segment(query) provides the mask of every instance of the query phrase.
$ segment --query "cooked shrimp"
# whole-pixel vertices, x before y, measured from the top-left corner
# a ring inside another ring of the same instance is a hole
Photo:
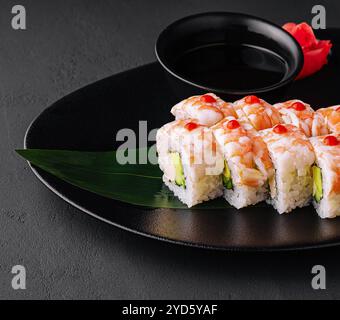
[[[273,106],[263,100],[258,98],[255,96],[248,96],[244,98],[233,103],[233,105],[238,117],[246,119],[253,126],[255,130],[261,130],[273,127],[273,126],[282,122],[280,114]]]
[[[340,105],[335,105],[337,106],[333,106],[326,108],[324,108],[317,110],[317,113],[324,117],[325,121],[330,132],[336,133],[340,133]]]
[[[236,183],[252,187],[256,187],[264,185],[269,177],[273,174],[273,169],[269,155],[265,145],[261,138],[248,131],[233,117],[227,117],[211,128],[212,129],[217,141],[222,147],[225,157],[229,161],[236,164],[235,168],[237,168]]]
[[[171,113],[178,119],[195,119],[199,123],[203,125],[210,126],[215,124],[227,116],[232,116],[237,117],[236,112],[234,111],[232,103],[228,103],[224,101],[212,93],[209,93],[204,95],[198,96],[193,96],[178,103],[172,108]]]
[[[273,106],[280,112],[283,122],[287,124],[292,124],[301,129],[308,137],[328,134],[328,130],[324,118],[314,111],[310,106],[310,105],[300,100],[293,99],[282,103],[278,103]]]

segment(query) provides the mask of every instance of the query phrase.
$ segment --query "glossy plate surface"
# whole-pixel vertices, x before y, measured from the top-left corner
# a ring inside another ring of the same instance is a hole
[[[133,206],[104,198],[72,186],[39,169],[32,167],[34,172],[42,182],[63,199],[80,209],[106,222],[130,231],[158,239],[186,245],[218,249],[255,251],[295,250],[340,244],[340,219],[321,220],[312,207],[295,210],[290,214],[280,215],[265,204],[240,210],[191,210],[151,209]],[[115,140],[117,132],[122,128],[130,128],[138,132],[139,121],[148,120],[148,131],[171,121],[170,108],[179,99],[174,88],[169,86],[161,68],[156,62],[102,80],[79,90],[59,100],[37,117],[28,130],[25,139],[25,147],[30,148],[39,148],[95,151],[112,150],[120,145]],[[298,98],[319,107],[340,103],[340,92],[338,88],[340,73],[340,31],[332,29],[318,35],[324,39],[331,39],[334,45],[330,62],[322,71],[310,78],[294,83],[289,92],[287,98]]]

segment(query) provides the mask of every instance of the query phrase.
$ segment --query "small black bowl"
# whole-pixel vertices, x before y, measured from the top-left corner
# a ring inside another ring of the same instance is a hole
[[[214,12],[194,15],[178,20],[162,31],[157,40],[155,50],[157,58],[167,73],[178,98],[183,98],[191,95],[212,92],[228,100],[234,100],[252,93],[270,101],[277,101],[283,98],[286,90],[302,69],[303,63],[303,54],[300,46],[290,34],[277,25],[257,17],[238,13],[222,12]]]

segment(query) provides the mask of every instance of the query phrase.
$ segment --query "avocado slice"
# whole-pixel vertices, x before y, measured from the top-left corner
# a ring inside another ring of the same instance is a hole
[[[322,179],[322,175],[321,170],[317,165],[313,165],[312,167],[313,179],[313,196],[316,202],[319,203],[321,200],[323,196]]]
[[[226,189],[233,189],[232,179],[231,177],[231,173],[227,163],[225,159],[224,162],[224,168],[222,176],[223,184]]]
[[[276,181],[275,174],[273,174],[273,176],[268,179],[269,190],[271,198],[274,199],[275,199],[277,194],[276,185]]]
[[[180,154],[177,152],[170,152],[171,161],[175,168],[175,183],[179,186],[183,186],[185,189],[185,181],[184,172],[183,168]]]

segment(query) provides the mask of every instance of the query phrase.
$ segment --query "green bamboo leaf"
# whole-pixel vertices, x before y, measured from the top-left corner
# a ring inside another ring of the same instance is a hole
[[[170,208],[187,209],[162,182],[162,173],[158,166],[150,163],[142,164],[118,164],[116,151],[102,152],[90,152],[59,150],[27,149],[22,150],[17,150],[17,153],[34,165],[75,186],[108,198],[136,205],[157,208]],[[195,206],[195,209],[210,209],[231,208],[223,199],[217,199],[212,201]],[[145,149],[132,150],[137,160],[141,152],[145,152]]]

